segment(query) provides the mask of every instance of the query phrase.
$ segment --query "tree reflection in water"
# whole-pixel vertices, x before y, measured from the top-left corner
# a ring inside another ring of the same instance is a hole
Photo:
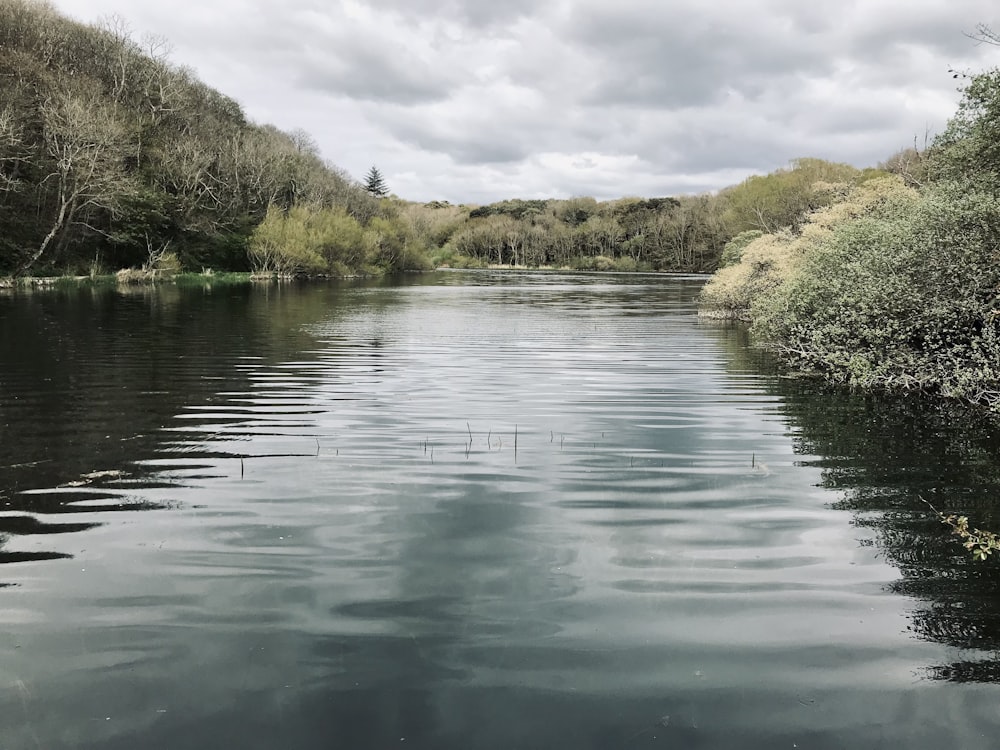
[[[1000,682],[1000,560],[977,561],[920,498],[925,498],[943,513],[967,514],[973,527],[1000,530],[1000,421],[974,409],[923,398],[890,398],[854,394],[807,379],[774,377],[772,387],[785,403],[783,409],[795,448],[806,464],[821,468],[822,486],[840,493],[833,507],[852,512],[854,525],[872,530],[877,551],[902,574],[889,589],[914,600],[910,629],[915,637],[941,643],[966,653],[953,663],[928,666],[930,678],[962,682]],[[720,331],[733,357],[732,366],[737,369],[775,369],[766,355],[747,346],[747,332],[736,328]]]

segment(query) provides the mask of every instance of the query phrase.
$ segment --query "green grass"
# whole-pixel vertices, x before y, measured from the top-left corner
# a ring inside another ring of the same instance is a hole
[[[238,285],[251,283],[251,274],[247,272],[224,272],[204,271],[200,273],[184,272],[173,276],[173,282],[180,286],[228,285]]]

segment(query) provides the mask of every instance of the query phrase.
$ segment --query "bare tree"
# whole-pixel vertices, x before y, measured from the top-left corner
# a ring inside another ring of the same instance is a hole
[[[23,127],[16,116],[11,106],[7,105],[0,110],[0,192],[7,192],[19,190],[20,184],[18,171],[21,164],[27,160],[27,155],[25,149]]]
[[[1000,46],[1000,32],[993,31],[992,27],[984,23],[978,23],[975,28],[975,32],[964,34],[978,43],[983,43],[996,46]]]
[[[914,146],[900,150],[878,165],[881,170],[901,176],[907,184],[914,187],[921,187],[927,179],[927,173],[929,168],[926,148],[922,151],[916,148],[916,138]]]
[[[51,204],[51,227],[36,250],[18,268],[15,275],[23,274],[42,257],[55,238],[75,225],[83,225],[100,232],[90,220],[93,214],[102,212],[114,218],[119,214],[124,198],[135,193],[136,185],[124,171],[124,156],[132,151],[128,131],[110,109],[77,94],[64,92],[53,95],[41,107],[44,129],[44,147],[50,159],[51,170],[41,183],[53,197]]]

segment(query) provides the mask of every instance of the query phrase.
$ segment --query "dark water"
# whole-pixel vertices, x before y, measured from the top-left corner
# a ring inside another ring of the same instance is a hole
[[[693,305],[701,279],[633,276],[557,276],[452,272],[371,285],[59,292],[0,297],[0,684],[0,748],[687,748],[996,748],[1000,713],[1000,605],[997,564],[973,564],[918,498],[999,527],[1000,446],[992,423],[925,404],[857,398],[777,377],[737,332],[697,321]]]

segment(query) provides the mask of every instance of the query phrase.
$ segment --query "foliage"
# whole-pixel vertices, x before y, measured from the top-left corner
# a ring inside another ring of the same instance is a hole
[[[451,257],[466,256],[477,265],[545,266],[592,269],[612,263],[615,269],[701,271],[714,269],[729,232],[722,219],[719,203],[711,195],[679,198],[628,198],[600,203],[592,198],[574,198],[567,200],[509,200],[471,209],[461,223],[452,225],[445,245]]]
[[[397,218],[375,217],[364,227],[343,209],[311,206],[298,206],[286,211],[273,206],[251,236],[248,250],[253,271],[258,275],[276,274],[280,276],[311,275],[333,275],[340,276],[428,269],[429,263],[405,224]]]
[[[961,515],[947,515],[937,512],[941,522],[952,529],[952,533],[960,538],[965,549],[971,552],[974,559],[981,562],[1000,549],[1000,535],[993,532],[974,528],[970,529],[968,516]]]
[[[735,234],[747,230],[758,230],[770,234],[786,227],[797,230],[813,211],[834,202],[838,198],[836,186],[850,187],[861,182],[870,175],[851,166],[812,158],[801,158],[793,161],[790,168],[778,170],[767,175],[750,177],[738,185],[724,190],[722,196],[726,204],[727,221]]]
[[[539,215],[547,209],[547,200],[527,200],[513,199],[475,208],[470,212],[469,217],[473,219],[491,216],[504,215],[510,216],[516,219]]]
[[[389,204],[396,216],[406,223],[414,237],[419,237],[428,247],[442,248],[463,225],[468,218],[468,211],[462,206],[455,206],[443,201],[435,201],[425,204],[408,202],[396,199]]]
[[[506,200],[473,208],[462,215],[454,215],[445,232],[432,237],[421,227],[415,227],[438,257],[447,258],[449,264],[462,263],[501,266],[537,266],[593,269],[611,264],[618,269],[688,271],[712,271],[722,264],[734,264],[750,240],[765,233],[761,226],[800,226],[811,211],[836,202],[854,186],[885,172],[858,169],[817,159],[800,159],[770,175],[751,179],[717,195],[640,198],[629,197],[603,202],[585,196],[563,200]],[[748,231],[731,247],[726,262],[722,262],[723,249],[735,236]]]
[[[938,183],[918,193],[895,177],[862,183],[843,201],[815,213],[799,234],[786,232],[761,236],[747,244],[738,263],[720,270],[702,292],[703,313],[752,321],[752,334],[797,369],[820,373],[829,380],[864,389],[929,392],[1000,408],[1000,267],[996,253],[1000,243],[1000,200],[991,193],[970,190],[968,184]]]
[[[719,263],[719,268],[724,268],[735,265],[740,262],[744,250],[755,240],[765,235],[761,230],[746,230],[733,237],[724,247]]]
[[[800,258],[804,248],[797,237],[787,230],[778,233],[763,235],[746,246],[738,264],[726,267],[717,272],[702,291],[700,315],[716,318],[747,321],[751,319],[751,304],[778,286],[787,278]]]
[[[319,273],[327,269],[320,250],[327,239],[321,228],[315,225],[313,212],[297,207],[286,213],[277,207],[271,207],[264,220],[254,231],[248,246],[252,269],[258,275],[268,274],[289,275]]]
[[[561,222],[572,227],[578,226],[583,223],[594,214],[598,213],[599,209],[597,201],[591,197],[576,197],[562,201],[553,201],[550,205],[554,215]]]
[[[430,265],[423,251],[423,246],[399,217],[377,217],[369,223],[364,233],[363,240],[367,255],[367,262],[383,272],[395,272],[409,270],[429,270]]]
[[[988,193],[973,193],[953,184],[940,184],[922,194],[899,192],[835,229],[829,238],[812,249],[783,284],[752,302],[755,335],[768,342],[798,368],[822,372],[832,380],[868,389],[932,392],[1000,407],[1000,299],[1000,266],[997,262],[997,249],[1000,244],[1000,201]]]
[[[936,179],[974,182],[980,189],[996,190],[1000,182],[1000,69],[995,69],[972,76],[963,90],[963,96],[956,113],[949,122],[946,128],[933,142],[929,156],[931,172]]]
[[[729,251],[729,258],[738,257],[738,261],[721,268],[704,288],[701,296],[702,314],[711,317],[749,321],[757,318],[763,303],[787,284],[804,260],[828,241],[835,228],[875,209],[906,189],[898,178],[885,178],[861,184],[852,190],[845,200],[814,212],[798,233],[787,228],[775,233],[766,234],[747,232],[738,235]]]

